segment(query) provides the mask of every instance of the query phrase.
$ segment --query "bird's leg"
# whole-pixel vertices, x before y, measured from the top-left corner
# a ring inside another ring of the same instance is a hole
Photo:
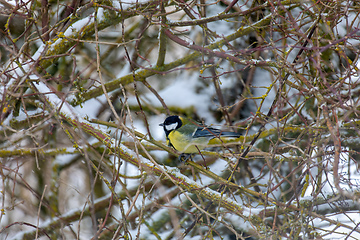
[[[179,157],[179,161],[184,162],[188,161],[190,157],[191,162],[192,160],[193,162],[192,155],[193,154],[185,153],[181,153]]]

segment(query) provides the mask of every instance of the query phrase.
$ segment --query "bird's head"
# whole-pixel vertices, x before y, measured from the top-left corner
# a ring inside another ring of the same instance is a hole
[[[183,123],[179,116],[174,115],[166,118],[165,121],[159,126],[163,126],[163,128],[165,132],[166,136],[168,136],[170,132],[181,127]]]

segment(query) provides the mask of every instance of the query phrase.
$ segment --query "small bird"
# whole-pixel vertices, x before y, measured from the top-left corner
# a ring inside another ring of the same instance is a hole
[[[174,115],[175,116],[170,116],[165,119],[165,121],[159,126],[163,126],[165,132],[168,145],[172,147],[183,154],[188,154],[199,153],[199,151],[213,144],[219,144],[223,142],[228,138],[236,138],[240,137],[240,134],[235,132],[226,132],[210,127],[208,127],[194,121]]]

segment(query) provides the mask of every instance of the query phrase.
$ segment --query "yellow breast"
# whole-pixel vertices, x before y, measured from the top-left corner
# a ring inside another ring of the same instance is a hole
[[[199,150],[205,149],[209,142],[209,138],[194,138],[196,139],[191,138],[179,133],[178,131],[173,131],[169,133],[168,138],[173,146],[176,150],[182,153],[199,153]]]

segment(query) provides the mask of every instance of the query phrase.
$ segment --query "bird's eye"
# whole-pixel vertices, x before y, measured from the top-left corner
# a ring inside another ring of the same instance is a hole
[[[165,128],[167,131],[171,131],[176,129],[178,125],[178,123],[176,122],[171,124],[165,125]]]

